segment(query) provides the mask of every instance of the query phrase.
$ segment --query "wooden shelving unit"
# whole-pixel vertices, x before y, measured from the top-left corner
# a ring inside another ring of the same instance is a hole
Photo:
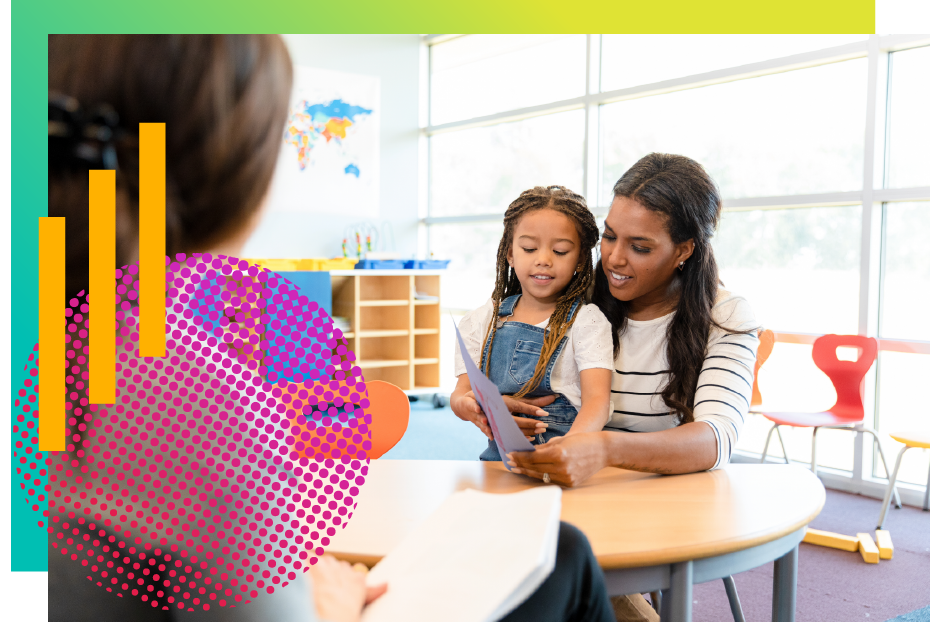
[[[355,354],[366,380],[383,380],[394,384],[411,394],[435,392],[439,389],[439,344],[440,312],[439,299],[441,271],[417,270],[350,270],[331,272],[333,315],[349,318],[352,330],[344,335],[347,345]],[[419,300],[415,298],[417,292],[437,298],[434,300]]]

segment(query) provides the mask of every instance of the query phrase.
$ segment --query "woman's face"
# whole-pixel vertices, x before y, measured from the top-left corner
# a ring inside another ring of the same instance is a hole
[[[692,239],[676,245],[673,241],[666,227],[667,216],[648,209],[636,200],[624,197],[615,197],[605,221],[605,227],[601,243],[602,266],[612,295],[621,301],[636,301],[645,305],[665,302],[668,298],[671,284],[680,262],[685,261],[691,256],[694,246]]]

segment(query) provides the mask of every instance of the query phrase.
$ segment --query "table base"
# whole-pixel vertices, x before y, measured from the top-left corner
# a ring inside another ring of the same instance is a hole
[[[773,600],[772,621],[794,621],[796,604],[798,547],[806,532],[804,527],[779,539],[740,551],[713,557],[649,567],[605,570],[605,577],[608,594],[617,595],[663,591],[660,616],[663,621],[690,621],[692,616],[692,588],[694,584],[720,579],[755,568],[774,560]]]

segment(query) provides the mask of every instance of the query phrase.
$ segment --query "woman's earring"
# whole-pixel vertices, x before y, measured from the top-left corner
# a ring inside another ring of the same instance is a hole
[[[678,266],[679,270],[682,271],[685,263],[684,261],[681,261]]]

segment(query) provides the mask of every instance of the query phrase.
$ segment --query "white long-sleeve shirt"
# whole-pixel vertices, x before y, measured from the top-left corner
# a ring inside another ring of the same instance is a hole
[[[675,317],[673,313],[653,320],[643,321],[627,320],[627,326],[620,338],[620,349],[616,358],[612,387],[613,414],[604,429],[631,432],[648,432],[674,428],[677,424],[677,417],[662,400],[661,391],[668,382],[667,339],[668,323]],[[717,457],[714,468],[727,464],[749,409],[758,341],[755,331],[745,334],[738,334],[712,327],[709,334],[707,352],[698,381],[694,404],[694,420],[711,426],[717,441]],[[721,289],[712,312],[713,318],[724,327],[739,331],[759,328],[747,300]]]

